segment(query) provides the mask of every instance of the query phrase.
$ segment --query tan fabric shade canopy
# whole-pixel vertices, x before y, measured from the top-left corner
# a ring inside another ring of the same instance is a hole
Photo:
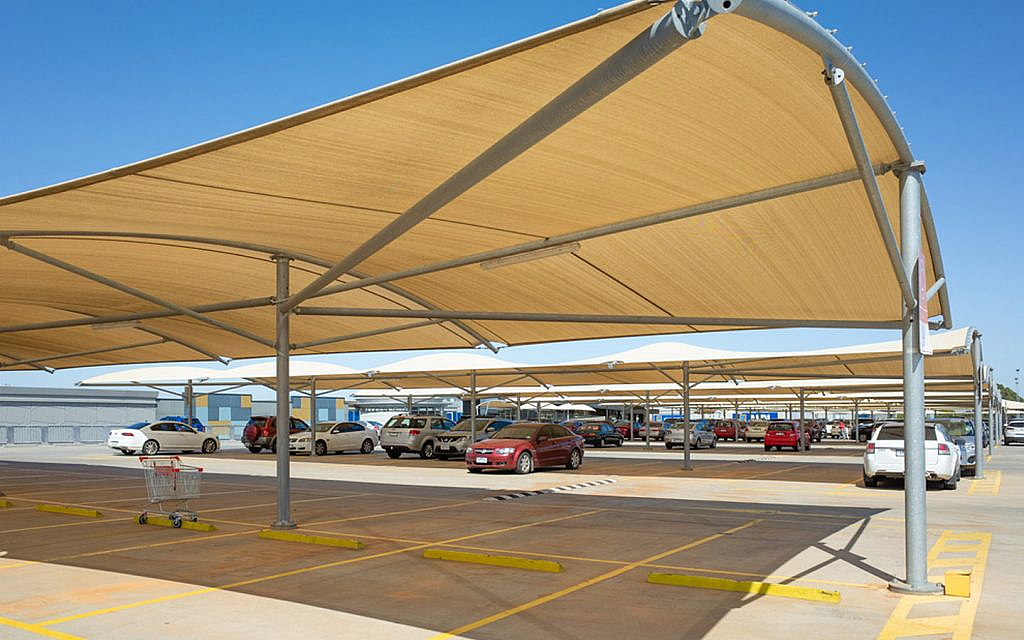
[[[839,43],[800,11],[778,0],[745,0],[736,11],[708,19],[704,35],[672,52],[374,251],[367,251],[329,285],[350,288],[314,300],[337,315],[316,315],[300,307],[291,322],[292,353],[458,347],[771,326],[900,326],[901,294],[889,249],[899,240],[898,180],[889,170],[914,160],[877,87]],[[291,291],[299,291],[357,250],[566,89],[667,14],[673,5],[637,0],[561,28],[428,72],[210,142],[58,185],[0,199],[0,316],[0,367],[61,367],[272,355],[275,329],[275,256],[290,257]],[[829,89],[822,81],[823,54],[845,69],[849,96],[886,211],[879,226]],[[926,287],[943,275],[930,213],[924,204]],[[945,290],[934,313],[950,323]],[[514,317],[511,313],[561,315],[553,319]]]

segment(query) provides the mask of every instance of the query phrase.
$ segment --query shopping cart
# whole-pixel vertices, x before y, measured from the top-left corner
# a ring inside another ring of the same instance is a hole
[[[166,515],[170,520],[173,527],[180,528],[185,517],[195,523],[199,514],[189,509],[188,501],[199,497],[202,468],[183,464],[178,456],[156,458],[143,456],[139,458],[143,466],[150,504],[157,505],[159,509],[150,509],[142,512],[138,518],[139,524],[145,524],[150,514]],[[169,509],[168,503],[179,508]]]

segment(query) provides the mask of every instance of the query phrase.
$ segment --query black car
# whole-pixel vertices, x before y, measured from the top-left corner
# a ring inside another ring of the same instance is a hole
[[[576,433],[584,438],[584,444],[588,444],[597,447],[602,447],[606,445],[623,446],[624,436],[610,424],[601,422],[603,423],[583,423],[574,429]]]

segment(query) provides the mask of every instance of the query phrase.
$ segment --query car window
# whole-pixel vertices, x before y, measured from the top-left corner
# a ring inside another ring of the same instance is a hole
[[[884,425],[879,428],[876,440],[889,440],[904,441],[904,429],[903,425]],[[934,426],[925,426],[925,439],[929,441],[935,441],[937,438]]]
[[[331,433],[334,434],[343,433],[344,431],[344,425],[342,424],[337,424],[332,430],[331,428]]]
[[[162,432],[166,431],[171,430],[173,431],[173,427],[169,428],[171,429],[166,428],[172,426],[164,423],[157,423],[149,426],[151,431]]]
[[[360,424],[354,423],[350,423],[350,432],[361,432],[366,430],[366,427]]]
[[[182,424],[175,425],[175,429],[179,432],[189,433],[192,434],[196,433],[196,431],[186,425]]]
[[[540,431],[540,436],[549,438],[550,439],[561,437],[555,425],[545,425]]]

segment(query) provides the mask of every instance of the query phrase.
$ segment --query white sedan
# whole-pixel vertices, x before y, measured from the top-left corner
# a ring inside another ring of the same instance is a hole
[[[863,465],[863,479],[866,487],[876,487],[879,480],[887,478],[903,478],[905,469],[905,454],[904,427],[902,423],[892,422],[883,422],[875,428],[866,446]],[[956,489],[961,473],[960,448],[941,425],[925,424],[925,472],[927,480],[941,481],[945,489]]]
[[[317,425],[316,455],[324,455],[330,452],[357,451],[361,453],[368,454],[374,450],[378,443],[378,436],[376,431],[358,422],[341,422],[331,425]],[[289,441],[289,451],[297,453],[310,453],[310,437],[309,430],[291,434]]]
[[[207,454],[216,452],[219,446],[216,438],[208,433],[198,431],[183,423],[168,421],[159,421],[151,423],[138,423],[127,427],[111,430],[108,434],[107,446],[120,451],[125,455],[131,455],[138,451],[145,455],[150,456],[162,451],[172,450],[187,453],[198,451]]]

